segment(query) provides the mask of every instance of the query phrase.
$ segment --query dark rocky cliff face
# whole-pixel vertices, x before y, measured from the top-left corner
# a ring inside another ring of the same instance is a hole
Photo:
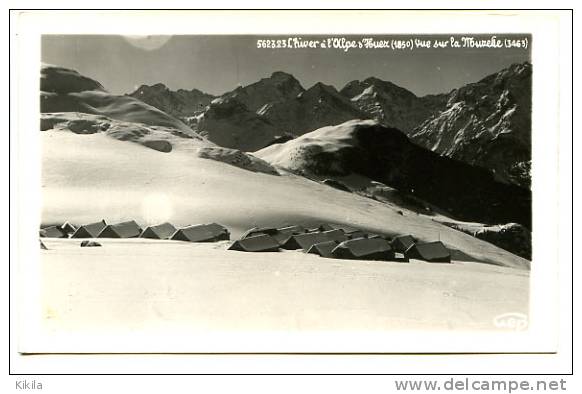
[[[531,145],[531,80],[532,68],[530,62],[510,66],[475,83],[469,84],[446,94],[433,95],[418,97],[406,90],[389,82],[370,77],[363,81],[351,81],[340,92],[347,97],[359,108],[384,125],[398,128],[404,132],[417,144],[445,156],[491,170],[499,181],[530,187]]]
[[[226,93],[221,97],[226,99],[235,98],[241,103],[247,107],[250,111],[257,112],[265,105],[278,103],[293,99],[303,92],[304,89],[299,82],[290,74],[278,71],[273,73],[270,77],[264,78],[257,82],[243,87],[239,87],[232,91]]]
[[[277,103],[267,105],[258,113],[262,116],[285,131],[293,135],[298,136],[324,126],[342,123],[348,120],[357,119],[368,119],[370,116],[352,105],[352,103],[339,93],[334,87],[320,83],[317,83],[306,91],[289,100]]]
[[[442,155],[491,170],[500,181],[530,187],[531,143],[531,63],[515,64],[476,83],[467,85],[450,93],[445,107],[417,126],[409,135],[413,141]]]
[[[353,104],[374,119],[387,126],[398,128],[406,133],[410,133],[414,128],[446,104],[446,99],[445,95],[426,96],[425,98],[419,98],[411,92],[390,82],[381,80],[372,76],[362,81],[351,81],[339,92],[351,100]]]

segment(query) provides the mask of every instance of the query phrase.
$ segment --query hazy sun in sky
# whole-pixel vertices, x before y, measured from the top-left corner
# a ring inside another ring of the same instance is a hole
[[[172,36],[156,35],[148,35],[144,36],[132,35],[126,35],[122,37],[127,41],[127,42],[136,47],[142,49],[150,51],[160,48],[168,42]]]

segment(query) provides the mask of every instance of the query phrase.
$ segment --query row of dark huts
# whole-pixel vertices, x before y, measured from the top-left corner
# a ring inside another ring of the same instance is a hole
[[[401,235],[392,238],[382,234],[373,233],[345,225],[330,224],[326,223],[314,228],[307,228],[297,225],[278,228],[255,228],[248,231],[238,240],[233,243],[229,249],[246,252],[275,252],[281,249],[292,250],[300,249],[307,253],[316,254],[322,257],[342,259],[375,260],[407,262],[410,258],[423,260],[431,262],[451,262],[450,251],[440,241],[432,242],[419,242],[411,235]]]
[[[368,232],[351,226],[324,223],[318,226],[309,228],[298,225],[293,225],[281,227],[253,228],[244,233],[241,237],[230,245],[229,250],[245,252],[276,252],[282,250],[298,250],[328,258],[394,261],[405,262],[412,258],[433,262],[451,262],[450,251],[440,242],[419,242],[411,235],[402,235],[394,237]],[[230,232],[223,226],[215,223],[189,226],[178,228],[169,223],[165,223],[143,229],[133,220],[109,225],[103,220],[98,222],[76,227],[68,223],[57,226],[44,227],[40,231],[40,237],[65,238],[137,238],[164,239],[194,242],[214,242],[222,240],[230,240]],[[99,246],[89,241],[83,241],[82,246]]]
[[[199,225],[195,225],[178,228],[169,223],[165,223],[158,225],[146,227],[144,230],[134,221],[129,221],[113,224],[108,224],[103,220],[98,222],[88,224],[77,227],[67,222],[61,225],[41,228],[39,233],[40,237],[59,238],[138,238],[165,239],[196,242],[211,242],[230,239],[230,232],[224,227],[216,223]]]

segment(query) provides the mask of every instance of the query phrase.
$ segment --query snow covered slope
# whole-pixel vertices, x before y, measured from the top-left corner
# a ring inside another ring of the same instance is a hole
[[[159,152],[168,153],[174,150],[185,152],[203,158],[215,160],[249,170],[275,174],[275,170],[262,160],[239,151],[218,146],[202,137],[180,121],[155,108],[129,96],[118,96],[110,94],[97,82],[81,75],[75,71],[54,66],[43,65],[41,73],[41,110],[40,129],[45,133],[72,133],[80,135],[94,134],[98,133],[117,140],[134,142]]]
[[[396,129],[384,127],[374,120],[359,121],[354,119],[336,126],[324,127],[282,144],[275,144],[259,151],[254,154],[275,166],[300,174],[342,176],[355,173],[383,183],[402,192],[426,200],[460,219],[493,223],[517,222],[529,227],[531,223],[531,196],[528,190],[495,181],[490,173],[485,170],[437,155],[410,142],[403,133]]]
[[[56,337],[66,338],[57,351],[136,351],[136,338],[153,333],[174,338],[182,334],[251,330],[361,330],[369,332],[418,329],[467,330],[498,330],[493,319],[508,310],[528,314],[530,261],[396,205],[383,203],[355,194],[341,191],[293,174],[278,174],[266,160],[283,167],[338,172],[352,170],[357,158],[371,157],[360,170],[387,170],[384,159],[392,157],[390,163],[417,163],[418,167],[394,167],[389,179],[419,181],[419,191],[427,178],[417,178],[419,171],[439,167],[439,161],[417,161],[416,149],[431,157],[439,157],[413,145],[399,131],[382,127],[371,121],[356,121],[310,133],[284,144],[273,145],[254,156],[218,146],[193,132],[171,117],[129,97],[111,96],[97,83],[70,71],[56,72],[58,83],[47,77],[44,96],[62,110],[41,114],[42,178],[42,224],[69,223],[136,221],[143,227],[168,221],[177,226],[214,222],[227,226],[235,239],[251,227],[296,224],[311,226],[323,222],[342,223],[389,235],[412,234],[422,241],[440,240],[452,251],[452,264],[398,263],[325,259],[295,251],[263,254],[227,251],[228,241],[203,245],[176,241],[126,240],[101,240],[102,248],[80,248],[77,239],[46,239],[47,250],[41,251],[41,307],[37,316],[47,333],[46,341],[25,350],[48,352]],[[197,336],[195,341],[181,341],[180,348],[168,348],[167,341],[150,341],[146,351],[216,351]],[[94,346],[103,335],[110,335],[122,345],[108,350]],[[373,141],[379,145],[363,156],[354,147],[368,148]],[[465,191],[450,194],[452,200],[463,199]],[[464,178],[454,172],[445,172],[451,179]],[[426,193],[440,190],[434,182]],[[376,132],[384,133],[384,138],[372,138]],[[428,173],[428,180],[439,173]],[[300,351],[297,347],[280,350]]]
[[[296,223],[310,225],[323,221],[345,223],[376,231],[388,233],[411,233],[424,240],[440,239],[452,248],[460,250],[474,260],[512,267],[528,268],[529,262],[485,242],[417,215],[402,216],[394,209],[384,204],[363,197],[340,191],[295,175],[277,176],[248,171],[213,160],[204,160],[186,151],[174,150],[169,153],[164,153],[130,142],[117,140],[100,133],[81,135],[69,132],[42,132],[43,146],[42,182],[44,203],[42,223],[49,224],[67,221],[74,223],[87,223],[103,219],[113,222],[135,219],[141,225],[170,221],[176,225],[211,222],[217,222],[228,226],[235,237],[250,227]]]
[[[106,116],[116,120],[173,128],[190,135],[195,134],[187,125],[163,112],[132,97],[113,95],[108,92],[97,82],[79,74],[73,70],[50,65],[43,65],[41,69],[41,113],[76,112]]]
[[[461,184],[461,191],[454,189],[459,180],[470,180],[473,172],[413,145],[398,130],[385,128],[372,121],[351,121],[337,127],[324,128],[283,144],[274,145],[254,155],[218,146],[201,137],[177,120],[134,99],[110,95],[100,84],[73,71],[47,65],[43,70],[41,95],[50,103],[58,104],[65,111],[41,114],[43,153],[42,177],[44,205],[42,222],[46,224],[59,222],[88,223],[104,218],[110,221],[135,219],[143,225],[170,220],[178,225],[215,221],[230,226],[235,234],[257,225],[280,225],[285,222],[312,224],[322,221],[346,223],[385,233],[412,233],[425,240],[440,239],[478,260],[503,265],[525,267],[527,262],[490,245],[425,218],[399,215],[398,209],[363,197],[346,193],[294,175],[279,176],[272,165],[288,168],[326,172],[359,172],[405,191],[412,189],[420,196],[431,194],[443,199],[439,207],[450,208],[447,203],[471,202],[470,210],[489,212],[485,207],[496,206],[475,199],[475,193],[482,198],[496,198],[483,176],[474,188]],[[95,103],[102,110],[98,111],[84,99],[92,95],[104,99]],[[521,203],[518,192],[512,191],[512,201]],[[511,207],[514,215],[519,205]],[[501,220],[497,223],[521,220]]]

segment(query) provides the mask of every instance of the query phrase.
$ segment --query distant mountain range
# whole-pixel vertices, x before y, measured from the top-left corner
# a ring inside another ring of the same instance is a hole
[[[132,142],[165,155],[174,153],[216,161],[250,171],[281,176],[290,172],[310,178],[330,181],[351,176],[398,191],[398,201],[424,211],[435,208],[449,218],[492,224],[517,223],[531,229],[531,191],[511,178],[501,183],[499,173],[475,164],[476,160],[495,159],[495,154],[506,155],[490,163],[500,167],[529,159],[529,107],[529,92],[525,86],[531,75],[531,66],[527,64],[513,67],[446,95],[419,98],[397,86],[374,78],[351,82],[339,92],[334,87],[318,83],[306,91],[292,75],[278,72],[258,82],[214,98],[196,90],[174,92],[162,85],[143,86],[131,95],[115,95],[107,92],[101,84],[72,70],[43,64],[40,81],[40,127],[50,137],[64,133],[82,135],[101,134],[116,140]],[[169,109],[163,110],[134,97],[135,96]],[[416,127],[407,126],[425,116],[429,116]],[[386,126],[391,122],[398,123],[400,128]],[[460,126],[454,140],[449,136]],[[523,156],[512,155],[521,148]],[[459,160],[454,156],[463,154],[465,160]],[[434,144],[428,150],[422,143]]]
[[[249,151],[256,151],[275,142],[291,139],[324,126],[336,125],[352,119],[374,119],[384,126],[397,128],[406,134],[414,143],[442,155],[490,170],[497,180],[528,188],[530,184],[531,144],[531,63],[513,65],[474,83],[463,86],[448,93],[418,97],[411,92],[390,82],[371,77],[361,81],[351,81],[339,91],[332,86],[318,83],[306,90],[292,75],[279,71],[250,85],[237,88],[218,97],[203,93],[195,89],[172,91],[160,83],[152,86],[143,85],[130,95],[182,120],[194,130],[221,146]]]
[[[309,178],[302,193],[310,196],[324,185],[339,187],[346,192],[376,200],[369,205],[383,204],[400,215],[379,218],[387,227],[419,229],[415,223],[443,221],[452,227],[472,234],[480,228],[488,230],[480,236],[514,253],[530,259],[531,191],[516,181],[529,170],[527,166],[520,168],[518,163],[529,163],[529,124],[531,65],[515,66],[445,95],[418,97],[398,86],[375,78],[351,82],[339,92],[334,87],[319,83],[306,90],[291,74],[278,72],[251,85],[238,88],[219,97],[211,96],[195,89],[172,91],[163,85],[143,86],[130,95],[116,95],[109,92],[98,82],[69,69],[44,64],[40,71],[40,128],[48,145],[45,174],[53,174],[51,181],[93,184],[93,177],[79,177],[73,160],[84,161],[86,174],[100,173],[107,167],[111,173],[102,179],[99,188],[108,186],[114,173],[130,170],[131,179],[141,179],[134,187],[150,187],[149,171],[166,174],[187,184],[204,185],[206,174],[191,169],[189,164],[206,166],[197,159],[213,160],[220,176],[224,172],[231,172],[246,190],[256,189],[259,183],[270,193],[270,182],[296,182],[298,176],[285,176],[291,173]],[[275,176],[246,183],[253,173]],[[503,173],[516,176],[500,180],[501,170],[524,170]],[[294,199],[291,192],[277,192],[277,197]],[[351,215],[349,205],[344,205],[342,215]],[[323,202],[314,195],[312,203]],[[59,153],[70,156],[63,161]],[[223,188],[231,190],[227,180]],[[175,190],[184,191],[180,183]]]

